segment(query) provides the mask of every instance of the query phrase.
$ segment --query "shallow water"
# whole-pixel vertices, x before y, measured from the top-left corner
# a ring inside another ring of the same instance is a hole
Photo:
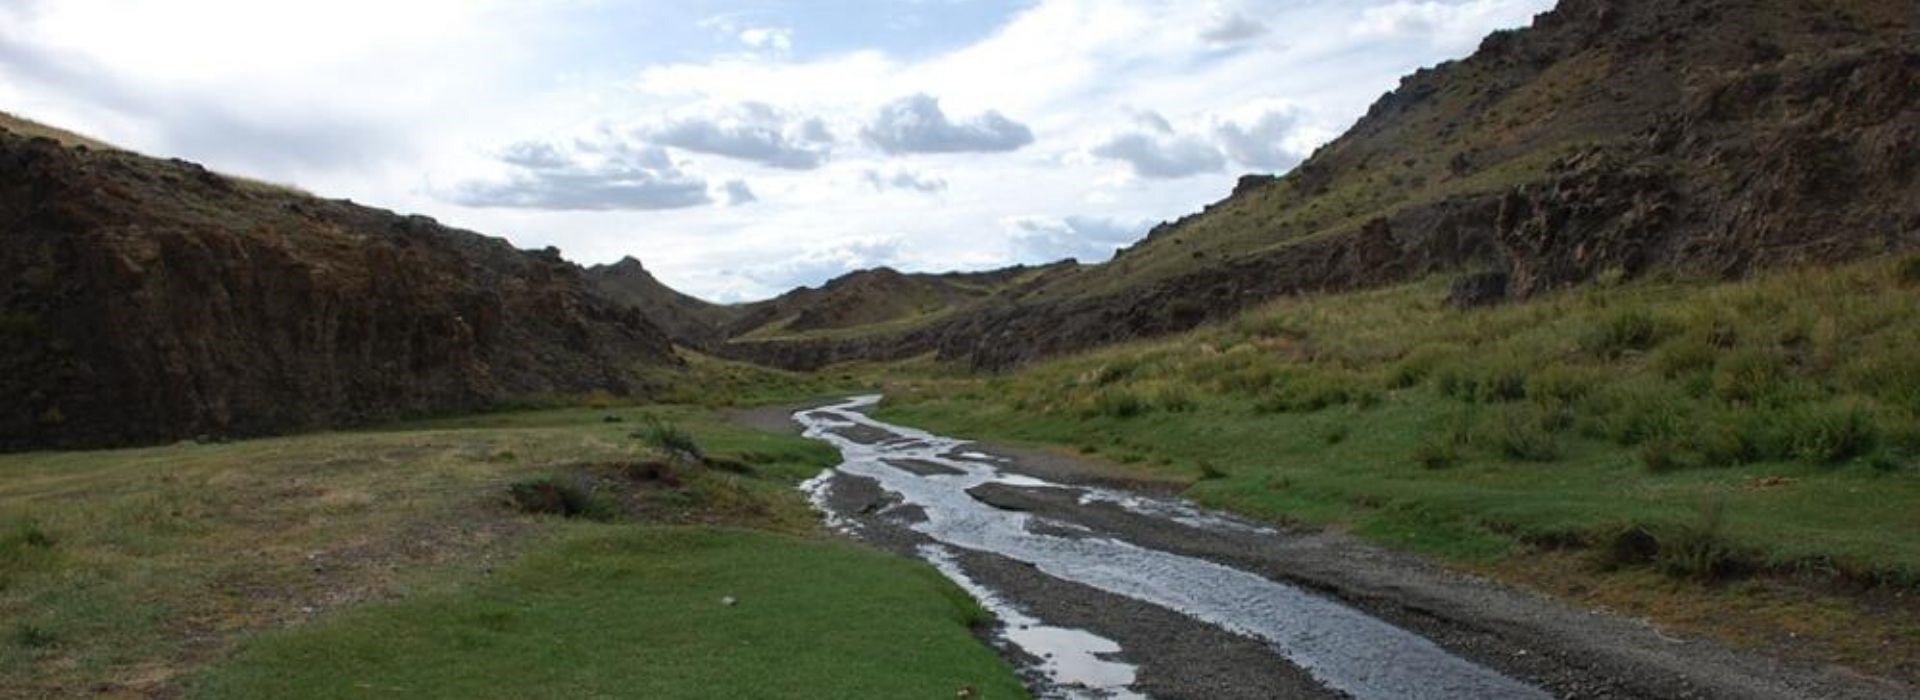
[[[837,472],[868,478],[926,513],[912,528],[941,545],[922,548],[921,554],[1006,619],[1012,613],[1030,627],[1046,627],[963,574],[947,548],[988,552],[1030,564],[1045,574],[1166,608],[1200,621],[1267,642],[1277,654],[1304,669],[1323,685],[1362,698],[1547,698],[1547,693],[1450,653],[1430,641],[1333,600],[1258,575],[1202,559],[1146,548],[1108,537],[1065,535],[1076,528],[1048,520],[1049,527],[1030,528],[1037,516],[995,508],[968,496],[967,490],[986,483],[1075,489],[1083,502],[1106,501],[1139,514],[1203,528],[1259,529],[1236,519],[1207,513],[1184,503],[1105,490],[1068,487],[1002,471],[991,458],[961,449],[965,442],[876,421],[859,412],[879,401],[874,395],[795,415],[810,436],[838,446],[845,461],[835,470],[807,483],[816,504],[826,509]],[[1050,648],[1027,650],[1037,657],[1073,660],[1042,668],[1059,685],[1118,692],[1133,678],[1099,656],[1119,649],[1112,642],[1087,633],[1047,633],[1008,638],[1025,649],[1028,643]],[[850,425],[882,430],[899,437],[871,445],[847,439],[831,429]],[[957,473],[922,476],[884,463],[889,459],[921,460],[952,468]],[[829,523],[845,528],[852,521],[829,511]]]

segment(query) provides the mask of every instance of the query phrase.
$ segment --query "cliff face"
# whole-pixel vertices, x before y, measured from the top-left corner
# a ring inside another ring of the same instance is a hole
[[[10,404],[0,415],[0,449],[95,447],[152,443],[196,436],[245,436],[358,424],[430,413],[473,410],[516,397],[595,391],[634,395],[646,389],[634,370],[677,362],[666,335],[638,312],[595,295],[577,267],[549,252],[520,252],[504,242],[410,217],[222,177],[192,164],[61,144],[0,130],[0,392]]]
[[[942,358],[992,369],[1113,342],[1188,329],[1280,296],[1391,284],[1437,273],[1494,270],[1470,284],[1476,304],[1526,297],[1616,273],[1631,277],[1659,270],[1724,279],[1775,266],[1830,263],[1920,247],[1920,32],[1911,0],[1828,3],[1793,0],[1565,0],[1529,28],[1495,33],[1471,57],[1409,75],[1350,130],[1283,178],[1249,177],[1226,200],[1159,228],[1111,262],[1057,278],[1021,298],[986,301],[907,332],[862,338],[836,350],[809,348],[795,357],[892,356],[932,345]]]

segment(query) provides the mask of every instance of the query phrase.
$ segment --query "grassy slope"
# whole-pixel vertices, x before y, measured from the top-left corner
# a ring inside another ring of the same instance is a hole
[[[814,442],[731,427],[700,408],[605,408],[509,413],[427,422],[385,430],[121,451],[0,455],[0,696],[39,697],[97,693],[141,695],[186,687],[244,694],[319,663],[299,651],[354,638],[353,653],[327,658],[326,673],[410,697],[435,696],[416,683],[467,659],[577,685],[628,677],[636,660],[660,651],[609,645],[567,659],[546,643],[626,620],[632,644],[670,641],[698,646],[701,663],[679,665],[671,677],[689,694],[745,682],[821,682],[817,657],[767,654],[766,640],[811,639],[807,654],[895,660],[906,630],[913,629],[923,671],[899,681],[946,694],[969,682],[1005,697],[1018,683],[971,635],[967,624],[977,612],[921,567],[824,542],[814,516],[792,485],[832,462],[831,450]],[[600,525],[515,513],[503,503],[506,485],[540,475],[575,477],[588,465],[650,458],[652,452],[627,435],[647,415],[674,421],[691,431],[710,454],[753,465],[752,476],[685,468],[681,488],[643,485],[622,493],[622,521]],[[730,623],[687,601],[715,602],[723,595],[740,595],[754,620]],[[892,689],[875,669],[846,662],[839,688]],[[635,621],[636,612],[672,602],[673,633]],[[511,695],[574,695],[583,685],[514,686],[496,679]],[[815,608],[773,603],[788,585],[818,596]],[[435,648],[438,667],[386,664],[394,656],[418,657],[421,646]],[[851,614],[877,602],[898,603],[893,617]],[[658,564],[652,579],[609,576]],[[817,572],[799,564],[816,556],[836,563]],[[196,674],[233,656],[241,653],[201,683]],[[468,687],[439,687],[448,697],[469,697]],[[849,613],[824,629],[822,614]],[[561,561],[582,575],[555,576]]]
[[[1878,670],[1920,675],[1920,620],[1909,603],[1878,613],[1861,598],[1845,603],[1753,582],[1790,579],[1872,584],[1879,593],[1914,590],[1920,578],[1920,468],[1920,258],[1837,269],[1784,273],[1737,285],[1652,281],[1565,293],[1524,305],[1465,312],[1441,308],[1441,283],[1283,302],[1186,336],[1107,349],[1000,376],[896,381],[883,416],[952,433],[1059,444],[1196,480],[1188,495],[1204,503],[1277,520],[1340,525],[1374,540],[1513,575],[1550,588],[1615,592],[1609,604],[1668,609],[1666,619],[1702,618],[1700,604],[1753,623],[1730,633],[1760,637],[1804,629],[1830,656]],[[1537,557],[1583,562],[1558,575],[1542,572]],[[1745,580],[1735,597],[1691,582]],[[1672,596],[1634,598],[1649,585],[1671,585]],[[1671,610],[1681,597],[1699,605]]]

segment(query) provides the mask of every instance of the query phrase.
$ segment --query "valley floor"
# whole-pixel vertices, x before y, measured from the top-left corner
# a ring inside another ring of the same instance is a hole
[[[1445,308],[1443,280],[1377,291],[1289,300],[1183,336],[1114,347],[995,376],[924,367],[896,374],[875,417],[948,435],[1029,444],[1104,464],[1115,478],[1160,484],[1201,504],[1280,524],[1338,530],[1589,606],[1645,617],[1675,634],[1715,637],[1784,657],[1840,665],[1913,683],[1920,673],[1920,408],[1920,259],[1801,271],[1733,284],[1652,280],[1558,293],[1525,304],[1466,311]]]
[[[828,537],[794,485],[833,463],[832,449],[793,437],[732,426],[705,409],[662,407],[537,411],[425,422],[384,430],[119,451],[0,455],[0,697],[741,697],[951,697],[968,686],[991,698],[1025,696],[1019,679],[973,632],[985,613],[931,568]],[[669,454],[687,437],[705,452],[700,460]]]

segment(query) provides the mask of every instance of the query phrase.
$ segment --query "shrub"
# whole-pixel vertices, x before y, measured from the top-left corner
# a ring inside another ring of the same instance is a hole
[[[1255,410],[1262,413],[1315,412],[1336,406],[1357,402],[1369,406],[1378,403],[1378,392],[1366,385],[1365,380],[1350,372],[1323,370],[1296,373],[1284,378],[1270,392],[1255,403]]]
[[[664,452],[671,458],[690,463],[698,463],[704,461],[704,452],[692,434],[672,424],[655,417],[650,416],[643,427],[632,435],[649,445]]]
[[[1726,579],[1754,568],[1752,554],[1730,543],[1725,535],[1724,501],[1716,498],[1704,502],[1692,521],[1652,525],[1634,523],[1614,528],[1600,536],[1593,553],[1596,565],[1605,570],[1641,566],[1650,566],[1670,576],[1708,582]]]
[[[1343,443],[1350,435],[1350,427],[1345,423],[1337,423],[1322,430],[1321,435],[1323,441],[1329,445],[1337,445]]]
[[[23,623],[14,629],[11,640],[16,646],[26,649],[42,649],[51,647],[58,643],[58,637],[51,631],[43,627],[28,623]]]
[[[1792,456],[1816,464],[1834,464],[1872,453],[1880,445],[1880,433],[1874,414],[1862,405],[1849,404],[1825,404],[1802,407],[1788,416],[1784,432],[1790,436]]]
[[[1476,360],[1462,359],[1441,367],[1435,375],[1438,388],[1443,395],[1465,401],[1487,403],[1513,401],[1525,398],[1529,369],[1518,357],[1507,355],[1481,358]]]
[[[524,513],[610,521],[615,515],[617,510],[604,499],[597,498],[591,484],[582,480],[565,480],[554,477],[538,477],[509,484],[508,491],[509,502],[518,510]]]
[[[1776,391],[1787,375],[1787,363],[1781,353],[1748,348],[1733,351],[1720,358],[1715,366],[1712,378],[1712,387],[1715,395],[1726,401],[1743,403],[1756,401]]]
[[[1190,411],[1196,407],[1197,403],[1192,394],[1185,386],[1176,384],[1162,384],[1154,389],[1152,393],[1152,402],[1159,410],[1170,413],[1182,413]]]
[[[1577,405],[1584,419],[1583,432],[1593,437],[1603,438],[1627,446],[1639,445],[1651,439],[1676,436],[1683,432],[1689,417],[1688,400],[1670,385],[1652,380],[1637,379],[1600,387]]]
[[[1537,401],[1561,404],[1572,404],[1586,397],[1602,382],[1602,378],[1594,371],[1576,367],[1557,365],[1540,369],[1527,377],[1524,393]]]
[[[1655,530],[1659,548],[1654,563],[1662,571],[1670,576],[1709,582],[1721,580],[1741,573],[1748,568],[1748,557],[1727,541],[1724,532],[1724,500],[1711,499],[1704,502],[1694,521],[1671,525]]]
[[[1910,255],[1895,263],[1894,275],[1895,281],[1904,286],[1920,286],[1920,255]]]
[[[1490,414],[1479,426],[1474,436],[1478,444],[1509,459],[1538,462],[1556,461],[1561,455],[1561,443],[1554,431],[1564,421],[1556,412],[1536,406],[1523,406]]]
[[[1634,309],[1615,314],[1581,336],[1579,344],[1583,352],[1606,359],[1614,359],[1629,353],[1645,351],[1655,346],[1668,332],[1666,325],[1644,310]]]
[[[1136,365],[1129,362],[1117,362],[1101,366],[1094,374],[1093,383],[1098,386],[1108,386],[1122,381],[1130,377],[1135,373]]]
[[[1124,419],[1134,418],[1143,415],[1149,411],[1151,407],[1148,403],[1132,391],[1121,388],[1108,388],[1097,392],[1092,398],[1091,414],[1096,416],[1101,415]]]
[[[1439,470],[1451,468],[1459,463],[1460,457],[1457,441],[1448,436],[1438,436],[1430,435],[1422,438],[1415,448],[1413,455],[1415,462],[1424,468],[1431,470]]]
[[[1435,369],[1445,363],[1460,351],[1457,346],[1443,345],[1424,345],[1410,352],[1391,367],[1386,378],[1386,383],[1389,388],[1396,389],[1410,388],[1418,385],[1434,373]]]
[[[1216,480],[1224,478],[1229,475],[1210,461],[1202,460],[1197,465],[1200,475],[1201,480]]]
[[[1720,354],[1720,350],[1703,334],[1688,334],[1663,344],[1656,352],[1653,358],[1654,367],[1667,377],[1678,377],[1689,373],[1705,371],[1713,367]]]

